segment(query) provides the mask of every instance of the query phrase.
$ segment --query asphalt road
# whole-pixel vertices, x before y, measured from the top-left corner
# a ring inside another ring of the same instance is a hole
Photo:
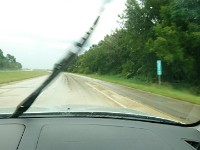
[[[197,105],[182,101],[146,92],[102,81],[82,76],[71,74],[62,73],[59,77],[57,77],[53,83],[39,96],[37,100],[32,106],[42,106],[49,107],[47,106],[78,105],[82,105],[99,106],[107,108],[128,108],[150,114],[156,116],[169,119],[183,122],[187,123],[194,122],[200,119],[200,105]],[[13,83],[8,84],[4,85],[0,85],[0,109],[11,107],[15,107],[35,89],[42,83],[47,76],[46,76],[36,78]]]

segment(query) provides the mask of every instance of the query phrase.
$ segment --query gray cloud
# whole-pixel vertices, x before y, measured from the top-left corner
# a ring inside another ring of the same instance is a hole
[[[4,52],[5,54],[9,53],[15,56],[19,62],[21,62],[24,68],[52,68],[54,64],[62,57],[63,57],[68,49],[85,34],[97,16],[102,5],[106,3],[105,8],[101,16],[100,21],[94,33],[84,49],[87,50],[92,44],[96,44],[103,39],[105,35],[111,33],[112,29],[118,28],[117,22],[117,15],[122,12],[123,4],[126,0],[108,0],[87,0],[83,1],[75,0],[57,0],[53,1],[45,0],[33,0],[35,1],[20,0],[16,1],[8,0],[6,1],[0,1],[1,8],[0,13],[1,22],[0,27],[0,47]]]

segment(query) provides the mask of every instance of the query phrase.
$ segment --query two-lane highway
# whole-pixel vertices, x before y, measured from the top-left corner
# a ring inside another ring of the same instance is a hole
[[[102,81],[78,75],[66,73],[62,73],[60,76],[56,78],[54,82],[44,90],[33,105],[35,107],[43,107],[41,106],[50,107],[65,106],[69,105],[90,106],[98,106],[108,108],[128,108],[149,114],[161,117],[184,122],[191,122],[199,120],[200,109],[200,105],[197,105],[177,100],[138,90]],[[42,76],[44,77],[40,77],[23,81],[0,86],[0,109],[11,107],[15,107],[35,89],[42,83],[47,76]]]

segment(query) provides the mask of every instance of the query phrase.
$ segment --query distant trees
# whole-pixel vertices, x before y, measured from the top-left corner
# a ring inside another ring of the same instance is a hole
[[[200,13],[200,0],[127,0],[125,12],[121,15],[122,25],[122,29],[117,30],[112,34],[105,37],[103,41],[100,41],[97,45],[93,45],[87,52],[77,58],[68,69],[68,71],[83,73],[120,74],[127,78],[138,77],[146,81],[154,81],[156,78],[156,60],[158,59],[162,60],[163,68],[163,80],[170,82],[181,82],[199,85],[200,81]]]
[[[22,65],[18,62],[17,62],[15,57],[9,54],[8,53],[5,57],[2,50],[0,48],[0,70],[17,70],[22,68]]]

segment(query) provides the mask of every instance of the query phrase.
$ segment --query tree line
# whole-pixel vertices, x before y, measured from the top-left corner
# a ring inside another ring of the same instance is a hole
[[[2,50],[0,48],[0,70],[17,70],[22,69],[22,65],[18,62],[17,62],[15,57],[9,54],[8,53],[5,57]]]
[[[126,4],[126,8],[123,14],[120,15],[121,29],[114,31],[111,35],[107,35],[104,39],[97,44],[91,46],[89,50],[82,55],[78,56],[72,63],[66,71],[89,74],[91,73],[108,74],[119,74],[127,78],[138,78],[150,82],[154,82],[157,80],[156,67],[156,60],[161,60],[163,70],[162,79],[167,82],[176,83],[187,83],[195,85],[199,85],[200,81],[200,5],[200,0],[127,0]]]

